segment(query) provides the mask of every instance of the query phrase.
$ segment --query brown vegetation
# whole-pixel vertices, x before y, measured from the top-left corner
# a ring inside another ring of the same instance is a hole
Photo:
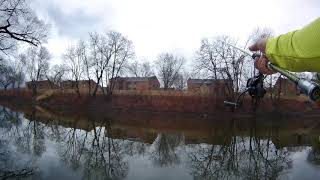
[[[110,79],[111,84],[114,84],[114,90],[155,90],[160,88],[160,84],[156,76],[151,76],[153,77],[116,77],[112,79]]]
[[[80,97],[75,94],[73,90],[52,90],[50,91],[40,91],[39,94],[37,104],[39,104],[50,109],[57,109],[62,111],[75,110],[79,111],[82,110],[86,111],[94,109],[104,111],[111,108],[122,109],[162,112],[200,113],[202,114],[219,113],[228,113],[232,111],[229,107],[225,107],[223,103],[225,97],[216,96],[209,93],[205,93],[185,91],[163,91],[159,90],[155,91],[123,91],[115,91],[111,99],[107,99],[101,92],[95,97],[87,95],[85,90]],[[314,104],[308,101],[306,98],[297,96],[293,97],[283,97],[274,103],[270,97],[266,96],[259,105],[256,113],[275,112],[287,113],[298,112],[318,112],[318,107]],[[20,90],[14,90],[0,91],[0,99],[16,103],[22,103],[31,104],[32,100],[32,92],[29,90]],[[243,106],[236,111],[239,113],[253,112],[251,100],[248,96],[244,101]]]

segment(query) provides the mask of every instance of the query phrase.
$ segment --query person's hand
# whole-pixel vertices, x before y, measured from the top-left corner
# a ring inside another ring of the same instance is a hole
[[[270,75],[276,73],[274,72],[268,68],[268,63],[269,61],[265,55],[262,55],[258,58],[258,56],[255,60],[254,64],[256,69],[258,69],[261,73]],[[262,54],[266,53],[265,52],[266,45],[267,39],[261,39],[249,47],[249,50],[254,51],[258,51],[262,52]]]

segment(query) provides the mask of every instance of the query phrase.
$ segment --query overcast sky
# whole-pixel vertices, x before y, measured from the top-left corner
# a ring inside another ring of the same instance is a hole
[[[61,62],[61,56],[66,48],[80,39],[87,39],[88,33],[93,31],[102,32],[109,30],[114,30],[120,32],[132,40],[135,47],[136,56],[139,58],[145,58],[151,61],[155,59],[160,52],[171,52],[185,56],[190,60],[197,49],[199,48],[200,40],[205,37],[213,37],[219,35],[229,35],[238,39],[240,42],[245,40],[255,27],[268,27],[274,30],[276,35],[300,28],[311,21],[320,16],[320,0],[202,0],[34,0],[32,6],[36,11],[40,18],[51,24],[51,31],[47,46],[52,55],[55,63]]]

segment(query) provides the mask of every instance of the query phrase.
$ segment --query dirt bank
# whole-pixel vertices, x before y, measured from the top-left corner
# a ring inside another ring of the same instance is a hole
[[[116,94],[110,99],[100,94],[95,97],[84,95],[80,97],[73,93],[54,93],[48,97],[36,102],[37,104],[48,109],[64,111],[101,111],[102,113],[107,109],[137,110],[157,112],[168,112],[191,113],[200,113],[204,114],[221,113],[225,113],[232,112],[230,108],[225,106],[223,102],[225,100],[223,97],[201,96],[194,95],[194,96],[161,95],[131,94]],[[312,113],[318,113],[320,109],[316,104],[309,101],[305,98],[297,96],[295,97],[284,97],[277,100],[273,100],[269,97],[265,97],[260,103],[255,113],[277,112],[286,113],[303,113],[307,112]],[[21,91],[17,92],[9,91],[0,91],[0,101],[17,104],[32,104],[32,99],[31,92],[27,91]],[[243,113],[253,112],[253,107],[251,100],[248,96],[244,101],[242,107],[236,110],[237,111]]]

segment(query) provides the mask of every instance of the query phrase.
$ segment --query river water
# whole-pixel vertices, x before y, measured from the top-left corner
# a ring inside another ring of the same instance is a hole
[[[0,106],[0,179],[43,179],[48,180],[65,179],[69,180],[78,179],[131,179],[135,180],[162,179],[283,179],[320,179],[320,119],[259,119],[260,118],[214,120],[203,117],[193,118],[179,117],[173,114],[169,115],[150,114],[146,116],[122,112],[121,118],[103,118],[99,120],[95,120],[79,115],[66,115],[62,113],[58,115],[40,108],[29,110],[12,110]]]

